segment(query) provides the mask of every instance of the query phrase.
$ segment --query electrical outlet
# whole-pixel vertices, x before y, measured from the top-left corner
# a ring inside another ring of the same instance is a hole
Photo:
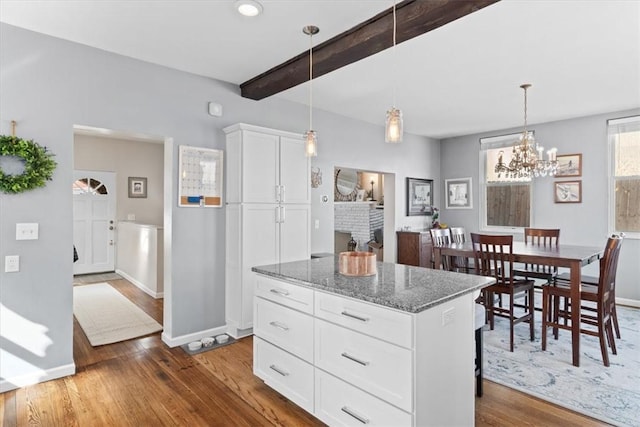
[[[445,326],[454,322],[455,314],[455,307],[452,307],[442,312],[442,326]]]
[[[38,234],[39,228],[38,223],[16,223],[16,240],[38,240]]]
[[[19,272],[19,257],[18,255],[14,255],[12,256],[6,256],[5,259],[5,272],[9,273],[10,272]]]

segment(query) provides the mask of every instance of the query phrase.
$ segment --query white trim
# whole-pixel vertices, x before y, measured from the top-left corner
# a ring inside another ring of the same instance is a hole
[[[640,308],[640,300],[629,299],[625,298],[616,298],[616,304],[622,306],[637,308]]]
[[[27,374],[0,380],[0,393],[2,393],[23,387],[72,375],[76,374],[76,367],[74,363],[64,365],[54,368],[42,371],[38,371]]]
[[[136,286],[144,292],[149,295],[156,299],[163,298],[164,296],[164,292],[156,292],[152,290],[145,285],[141,282],[137,280],[125,272],[119,269],[116,269],[115,272],[123,277]]]
[[[621,124],[625,124],[629,123],[640,122],[640,115],[633,115],[635,116],[631,116],[622,118],[611,119],[607,120],[607,125],[609,126],[613,126]]]
[[[214,328],[200,331],[176,337],[170,337],[164,331],[161,336],[163,342],[170,347],[176,347],[190,342],[199,340],[203,338],[223,334],[227,332],[227,326],[222,326],[220,327]]]

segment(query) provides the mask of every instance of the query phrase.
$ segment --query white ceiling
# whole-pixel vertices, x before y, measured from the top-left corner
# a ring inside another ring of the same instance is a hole
[[[403,110],[406,132],[439,138],[521,126],[523,121],[523,96],[520,83],[533,84],[528,93],[529,124],[640,107],[640,0],[503,0],[426,34],[314,80],[313,85],[313,107],[377,124],[383,125],[385,111],[392,105],[394,80],[398,107]],[[265,12],[257,18],[242,17],[234,10],[234,0],[87,0],[47,1],[1,0],[0,20],[9,24],[200,75],[239,84],[308,49],[310,39],[302,33],[302,27],[311,24],[319,26],[321,31],[314,39],[314,45],[326,40],[390,7],[393,0],[261,0]],[[274,96],[308,105],[309,88],[306,83]]]

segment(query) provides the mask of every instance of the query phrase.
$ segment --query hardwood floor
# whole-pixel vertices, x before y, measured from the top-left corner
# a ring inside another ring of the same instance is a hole
[[[264,384],[252,374],[252,337],[244,338],[233,344],[193,356],[188,355],[180,348],[169,348],[160,340],[160,333],[141,338],[93,348],[74,318],[74,357],[77,369],[76,375],[14,390],[0,394],[0,426],[7,426],[229,426],[319,426],[323,424]],[[607,425],[527,395],[485,380],[483,398],[476,398],[476,426],[603,426]],[[162,323],[162,300],[155,300],[125,280],[108,281],[156,320]]]

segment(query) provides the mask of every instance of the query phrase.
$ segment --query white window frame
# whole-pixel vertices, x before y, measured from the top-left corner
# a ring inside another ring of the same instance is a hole
[[[618,233],[621,231],[615,229],[615,187],[617,179],[615,173],[615,139],[613,136],[618,132],[612,132],[612,127],[619,125],[637,123],[640,127],[640,115],[607,120],[608,157],[608,178],[609,182],[608,201],[608,228],[609,234]],[[640,239],[640,232],[631,232],[623,230],[625,238],[636,239]]]
[[[480,138],[479,165],[479,219],[480,231],[489,232],[519,234],[524,233],[524,227],[502,226],[491,226],[487,225],[487,192],[486,167],[487,161],[486,156],[487,150],[491,149],[504,147],[507,148],[512,147],[522,133],[515,133],[490,137]],[[533,180],[529,178],[525,180],[520,179],[505,181],[505,184],[511,183],[529,184],[529,199],[530,203],[529,218],[529,227],[533,222]],[[509,163],[508,157],[504,163]],[[528,131],[533,134],[532,130]]]

